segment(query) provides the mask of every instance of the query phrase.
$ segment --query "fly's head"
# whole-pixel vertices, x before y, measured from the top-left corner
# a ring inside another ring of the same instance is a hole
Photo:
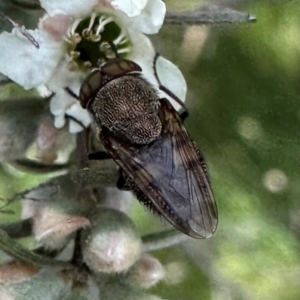
[[[84,108],[88,108],[93,114],[98,126],[107,128],[116,136],[133,144],[147,144],[157,139],[161,132],[162,126],[161,122],[158,116],[158,111],[160,104],[157,94],[153,87],[145,80],[141,76],[141,68],[133,62],[123,59],[116,59],[107,63],[101,68],[90,73],[83,83],[80,92],[80,98],[81,104]]]

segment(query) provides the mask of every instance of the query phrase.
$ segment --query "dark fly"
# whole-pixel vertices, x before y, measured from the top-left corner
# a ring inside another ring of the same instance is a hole
[[[143,78],[140,66],[131,61],[123,59],[113,59],[100,68],[89,74],[83,83],[80,92],[81,105],[92,113],[100,131],[100,139],[106,150],[106,154],[91,155],[94,159],[111,157],[120,168],[121,173],[117,186],[122,189],[130,189],[136,194],[138,199],[155,212],[165,217],[171,224],[184,233],[195,238],[208,238],[216,231],[218,216],[216,203],[211,188],[205,162],[201,153],[189,135],[180,116],[167,99],[160,99],[155,89]]]

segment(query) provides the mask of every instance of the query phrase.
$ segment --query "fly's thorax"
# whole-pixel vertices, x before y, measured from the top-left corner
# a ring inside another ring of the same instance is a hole
[[[97,94],[93,103],[90,108],[94,115],[98,125],[106,127],[117,136],[123,137],[130,142],[136,144],[147,144],[155,140],[161,134],[162,125],[158,115],[158,110],[160,106],[158,95],[151,85],[138,75],[127,75],[115,79],[109,82],[101,88]]]
[[[159,137],[161,133],[162,128],[162,124],[157,114],[152,114],[148,115],[145,115],[130,121],[126,126],[120,125],[116,127],[115,133],[122,137],[124,137],[130,142],[134,144],[138,144],[142,145],[151,143]]]

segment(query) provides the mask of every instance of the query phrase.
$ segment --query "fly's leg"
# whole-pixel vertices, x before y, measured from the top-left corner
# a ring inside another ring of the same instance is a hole
[[[183,121],[189,116],[189,112],[187,111],[183,111],[180,115],[181,120]]]
[[[120,170],[120,176],[117,182],[117,188],[124,191],[129,191],[133,192],[133,193],[141,203],[145,205],[151,211],[156,214],[161,215],[160,213],[155,207],[152,203],[145,195],[137,186],[132,179],[127,176],[122,172],[124,171]]]
[[[119,177],[116,185],[118,189],[125,191],[131,191],[132,189],[132,184],[128,178],[128,177],[124,175],[124,174],[121,170],[119,171],[120,175]]]
[[[73,121],[78,124],[78,125],[82,127],[83,131],[84,129],[85,131],[86,127],[82,122],[78,120],[74,117],[70,115],[69,116],[66,112],[65,117],[65,118]],[[75,99],[79,101],[79,97],[68,87],[65,87],[64,89],[66,92],[68,94]]]
[[[88,159],[91,160],[104,160],[111,159],[111,157],[107,152],[103,151],[98,151],[100,152],[91,153],[88,155]]]
[[[189,114],[188,110],[186,106],[182,100],[178,98],[175,94],[162,84],[158,76],[156,66],[157,61],[160,55],[156,52],[153,63],[154,74],[159,86],[159,89],[164,92],[180,105],[182,107],[183,111],[181,114],[181,119],[183,120],[187,118]]]
[[[64,89],[70,96],[79,101],[79,99],[78,95],[75,94],[69,87],[65,87]]]

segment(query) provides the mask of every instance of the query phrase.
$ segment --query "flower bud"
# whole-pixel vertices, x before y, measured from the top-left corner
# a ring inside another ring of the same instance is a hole
[[[90,225],[89,220],[84,217],[90,209],[96,205],[87,190],[82,193],[81,187],[75,184],[68,174],[55,178],[28,191],[22,194],[24,199],[22,217],[31,218],[32,222],[33,232],[35,239],[45,247],[51,249],[59,249],[65,245],[70,239],[73,233],[80,229]]]
[[[138,262],[134,265],[130,271],[129,278],[131,284],[135,286],[139,286],[141,288],[147,289],[155,285],[161,280],[163,279],[165,275],[165,271],[163,266],[162,265],[159,261],[159,260],[147,254],[143,254],[143,255]]]
[[[64,162],[68,159],[70,154],[73,150],[75,146],[75,136],[69,133],[66,128],[58,129],[54,126],[54,121],[52,116],[48,116],[40,122],[37,133],[37,136],[33,145],[30,149],[33,150],[33,158],[45,164],[52,164],[57,161]]]
[[[69,294],[65,296],[62,300],[98,300],[100,299],[99,290],[99,289],[95,282],[90,278],[88,278],[87,282],[75,282],[72,287],[72,289]]]
[[[52,268],[40,268],[19,262],[13,261],[0,267],[0,300],[21,300],[25,299],[32,300],[38,300],[42,299],[47,300],[52,300],[61,299],[70,290],[71,282],[71,276],[68,276],[64,273]]]
[[[37,135],[38,126],[41,119],[45,114],[46,108],[44,101],[39,101],[36,99],[21,99],[17,100],[1,101],[0,104],[0,161],[17,159],[24,156],[25,153],[29,147],[34,141]]]
[[[107,273],[116,272],[123,272],[128,270],[139,258],[141,254],[141,240],[136,228],[130,218],[125,214],[117,210],[106,208],[100,208],[91,218],[91,227],[84,230],[82,234],[82,248],[84,260],[91,270],[98,272],[103,272]]]
[[[126,191],[122,191],[115,187],[106,187],[105,190],[105,194],[101,199],[102,202],[105,207],[111,207],[109,208],[117,209],[125,213],[129,213],[130,210],[132,206],[132,203],[134,199],[132,192]]]
[[[68,158],[75,145],[75,137],[68,132],[66,128],[58,130],[54,125],[53,117],[49,111],[47,99],[39,99],[29,98],[27,99],[9,100],[0,102],[0,161],[11,161],[25,157],[28,155],[33,158],[45,164],[51,164],[55,161],[61,162],[65,162]]]
[[[0,266],[0,284],[8,284],[12,282],[19,282],[27,280],[39,272],[39,268],[35,266],[21,262],[17,261],[12,261],[7,263]]]
[[[35,215],[33,219],[33,231],[36,241],[42,244],[45,248],[52,249],[59,249],[63,247],[69,240],[72,233],[76,232],[79,228],[84,228],[90,225],[89,220],[84,217],[77,215],[70,215],[59,211],[47,206],[42,206]]]
[[[150,295],[146,292],[138,287],[131,285],[127,285],[126,275],[123,276],[119,274],[102,274],[97,276],[97,280],[100,287],[101,293],[101,299],[110,300],[162,300],[162,299],[153,295]]]
[[[136,300],[163,300],[163,299],[157,296],[153,295],[147,295],[143,296],[144,297],[138,299],[137,297]]]
[[[184,278],[186,275],[187,271],[187,267],[185,263],[183,262],[177,261],[175,261],[165,265],[165,269],[166,273],[165,275],[164,282],[169,285],[176,285],[180,283],[184,280]]]

